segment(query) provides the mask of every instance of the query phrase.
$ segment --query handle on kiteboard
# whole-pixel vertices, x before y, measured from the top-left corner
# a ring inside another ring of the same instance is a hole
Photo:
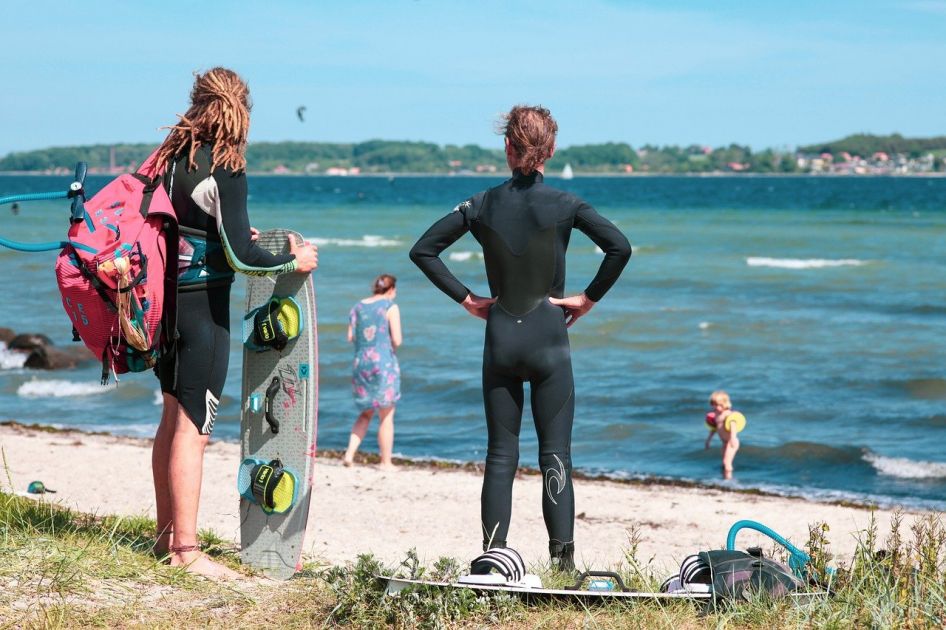
[[[273,402],[281,387],[281,380],[279,376],[275,376],[266,390],[264,405],[264,416],[273,434],[279,433],[279,422],[273,413]]]
[[[579,575],[574,585],[570,587],[566,587],[566,590],[579,591],[588,578],[608,578],[614,581],[618,587],[618,591],[627,592],[628,590],[619,574],[609,571],[585,571]],[[602,590],[611,591],[616,590],[613,588],[595,588],[594,580],[588,590]]]

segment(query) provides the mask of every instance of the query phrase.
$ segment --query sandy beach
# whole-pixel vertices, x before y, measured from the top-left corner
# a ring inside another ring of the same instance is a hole
[[[869,524],[869,509],[714,489],[580,479],[576,480],[576,561],[598,569],[621,563],[632,530],[639,532],[638,559],[671,573],[685,556],[700,550],[724,547],[727,530],[734,521],[747,518],[763,522],[801,546],[808,538],[808,524],[826,521],[832,550],[841,562],[851,558],[859,532]],[[407,550],[415,547],[422,561],[431,562],[444,555],[465,560],[479,553],[479,500],[481,476],[474,471],[423,465],[405,465],[390,473],[366,464],[346,469],[338,458],[327,454],[316,461],[314,494],[305,549],[307,560],[330,564],[345,563],[368,551],[393,566],[403,559]],[[149,440],[67,431],[55,432],[9,424],[0,427],[0,442],[7,469],[0,486],[22,492],[31,480],[40,480],[58,492],[43,498],[87,513],[154,516]],[[235,542],[239,540],[238,496],[235,490],[239,445],[217,441],[208,446],[198,526]],[[510,544],[522,553],[528,565],[547,562],[547,542],[540,506],[541,481],[536,475],[521,475],[515,485]],[[876,510],[882,541],[893,511]],[[738,539],[741,547],[765,541],[751,532],[743,532]],[[918,513],[906,513],[905,522],[909,525]]]

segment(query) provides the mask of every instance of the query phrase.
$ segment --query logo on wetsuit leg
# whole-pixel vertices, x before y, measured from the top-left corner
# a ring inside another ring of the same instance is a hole
[[[558,505],[553,495],[552,488],[553,481],[556,487],[554,494],[557,495],[561,494],[565,487],[565,472],[563,463],[557,455],[552,454],[558,464],[558,470],[550,468],[545,471],[545,481],[546,491],[553,504]]]
[[[206,408],[205,413],[205,420],[200,432],[203,435],[208,435],[212,432],[219,404],[219,400],[212,394],[210,390],[207,390],[205,394],[205,404]]]

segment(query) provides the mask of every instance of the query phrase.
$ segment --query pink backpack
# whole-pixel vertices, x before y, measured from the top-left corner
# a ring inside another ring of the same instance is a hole
[[[109,374],[144,371],[152,367],[173,340],[176,322],[177,244],[177,219],[168,194],[163,185],[163,174],[154,172],[155,151],[135,173],[120,175],[86,202],[84,218],[73,219],[68,232],[68,243],[57,258],[56,273],[64,308],[72,321],[75,341],[81,339],[102,363],[102,384],[107,383]]]

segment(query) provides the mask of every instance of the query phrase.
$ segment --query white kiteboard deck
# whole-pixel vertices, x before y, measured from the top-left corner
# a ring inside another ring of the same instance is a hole
[[[241,463],[248,458],[268,462],[278,458],[296,479],[296,499],[286,513],[265,513],[260,505],[240,497],[241,528],[241,559],[244,564],[263,571],[269,578],[290,579],[301,567],[302,548],[308,521],[316,445],[318,405],[318,361],[315,293],[311,274],[288,273],[276,276],[248,276],[245,314],[263,305],[273,297],[291,297],[297,302],[303,315],[303,326],[298,337],[290,340],[282,351],[270,349],[260,352],[244,347],[241,413]],[[302,244],[302,235],[283,229],[262,232],[256,244],[274,253],[288,253],[288,236]],[[265,415],[265,405],[260,405],[277,376],[280,384],[271,401],[272,416],[278,423],[278,432],[274,433]]]

